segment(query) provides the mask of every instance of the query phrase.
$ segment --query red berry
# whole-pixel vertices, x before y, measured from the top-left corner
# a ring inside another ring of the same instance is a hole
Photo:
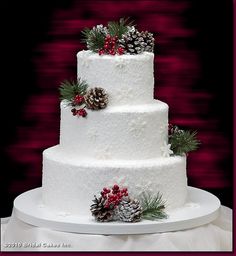
[[[104,54],[104,50],[102,49],[101,48],[98,52],[100,56],[101,55]]]
[[[117,50],[118,54],[121,55],[124,53],[124,49],[121,47],[120,46]]]
[[[84,117],[88,116],[87,115],[87,113],[85,109],[79,109],[78,111],[78,115]]]
[[[71,108],[71,111],[74,116],[77,115],[77,111],[74,107],[72,110]]]
[[[113,190],[114,189],[118,190],[119,188],[120,187],[116,184],[113,186]]]
[[[115,184],[112,189],[113,191],[113,193],[118,193],[119,191],[119,186],[116,184]]]
[[[110,189],[105,187],[103,189],[104,193],[108,194],[109,192],[110,194]]]
[[[121,193],[126,193],[127,192],[127,188],[123,188],[121,191]]]
[[[74,98],[73,103],[76,105],[81,105],[83,103],[84,99],[84,97],[80,95],[76,95]]]

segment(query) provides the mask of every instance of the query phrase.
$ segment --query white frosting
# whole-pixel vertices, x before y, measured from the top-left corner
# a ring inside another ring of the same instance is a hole
[[[162,156],[162,152],[161,148],[167,141],[167,129],[165,129],[165,133],[161,130],[161,126],[168,123],[168,105],[160,101],[153,100],[152,104],[141,105],[137,106],[126,106],[108,107],[104,110],[96,111],[88,110],[88,114],[86,118],[72,116],[71,107],[66,104],[65,102],[61,104],[61,123],[60,144],[67,153],[75,156],[80,159],[88,158],[101,159],[143,159],[154,158]]]
[[[89,210],[94,195],[100,192],[103,187],[118,184],[128,187],[131,196],[137,197],[142,191],[148,191],[154,194],[160,191],[166,201],[168,209],[172,209],[182,206],[185,202],[187,194],[186,157],[170,157],[171,151],[168,142],[168,105],[160,101],[153,100],[153,61],[154,55],[150,53],[144,53],[137,55],[110,56],[108,55],[100,56],[89,51],[82,51],[77,54],[78,62],[78,76],[87,81],[90,87],[98,86],[104,88],[109,95],[109,103],[106,109],[96,111],[88,110],[87,118],[72,116],[71,109],[64,100],[61,105],[60,145],[45,150],[43,156],[43,202],[45,206],[64,215],[68,214],[91,215]]]
[[[96,53],[89,51],[81,51],[77,54],[78,66],[77,74],[81,79],[86,80],[90,87],[101,87],[107,90],[109,97],[109,106],[122,105],[135,105],[151,103],[153,98],[154,77],[153,74],[153,64],[154,54],[146,52],[138,55],[117,55],[113,56],[109,55],[104,55],[100,56]]]
[[[185,202],[187,194],[186,161],[186,157],[178,157],[160,158],[145,160],[137,160],[133,161],[127,160],[102,160],[86,159],[82,160],[72,156],[66,152],[61,146],[55,146],[44,151],[43,156],[43,203],[51,209],[63,212],[68,212],[72,214],[86,215],[91,216],[89,211],[93,196],[101,191],[103,187],[117,183],[129,188],[130,195],[137,196],[144,190],[149,191],[154,194],[160,191],[163,195],[163,199],[167,200],[167,209],[171,209],[182,206]]]

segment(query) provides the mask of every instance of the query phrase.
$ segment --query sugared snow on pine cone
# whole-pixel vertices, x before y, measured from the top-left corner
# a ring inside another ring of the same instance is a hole
[[[147,31],[144,31],[140,32],[136,29],[134,27],[130,27],[133,29],[130,29],[127,33],[122,36],[122,39],[119,40],[119,45],[124,49],[124,53],[134,54],[138,54],[143,52],[145,51],[149,52],[153,52],[154,48],[154,39],[153,34]]]
[[[93,203],[90,207],[90,210],[92,214],[95,218],[97,221],[102,222],[108,222],[113,220],[113,217],[114,213],[113,209],[107,208],[105,206],[106,201],[102,196],[98,198],[95,195],[94,198]]]
[[[147,31],[142,31],[140,34],[141,38],[143,38],[143,44],[142,44],[144,48],[144,51],[149,52],[153,52],[154,50],[154,41],[155,41],[152,33],[151,33]]]
[[[118,220],[126,222],[137,222],[141,221],[142,215],[142,207],[140,203],[137,199],[132,199],[128,197],[124,198],[123,198],[119,205],[117,207],[115,212],[115,216]]]
[[[104,89],[99,87],[93,87],[95,88],[90,88],[85,95],[84,98],[85,103],[87,108],[94,110],[105,109],[108,103],[108,95]]]

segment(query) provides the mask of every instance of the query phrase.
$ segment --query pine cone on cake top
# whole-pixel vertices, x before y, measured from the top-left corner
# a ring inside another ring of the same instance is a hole
[[[108,103],[108,96],[106,92],[103,88],[97,87],[96,87],[88,90],[84,97],[84,100],[87,108],[94,110],[105,109]]]
[[[107,222],[112,220],[113,219],[113,215],[114,213],[113,209],[107,208],[105,204],[106,204],[106,198],[105,200],[102,196],[98,198],[95,195],[94,198],[93,202],[95,202],[90,206],[90,210],[92,214],[95,218],[97,221],[102,222]]]
[[[153,52],[154,46],[154,41],[153,34],[146,31],[139,32],[135,27],[130,27],[129,31],[121,37],[123,38],[119,40],[120,48],[121,46],[124,50],[124,53],[133,54],[137,54],[141,53],[145,51],[149,52]]]
[[[153,52],[154,50],[154,41],[155,41],[152,33],[151,33],[147,31],[142,31],[140,34],[141,39],[142,37],[142,43],[143,41],[142,46],[144,47],[144,51],[149,52]]]
[[[129,222],[137,222],[141,221],[142,215],[142,207],[140,203],[137,199],[132,199],[128,197],[124,198],[123,199],[119,204],[116,210],[116,216],[120,221]]]

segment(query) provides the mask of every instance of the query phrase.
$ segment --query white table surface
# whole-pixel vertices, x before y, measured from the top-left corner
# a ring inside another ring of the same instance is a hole
[[[16,218],[13,212],[11,217],[2,219],[1,230],[2,237],[1,246],[1,251],[232,251],[232,210],[221,205],[219,217],[214,221],[212,223],[188,230],[173,232],[139,235],[111,235],[107,236],[103,235],[90,235],[55,231],[45,228],[36,227],[23,222]]]

